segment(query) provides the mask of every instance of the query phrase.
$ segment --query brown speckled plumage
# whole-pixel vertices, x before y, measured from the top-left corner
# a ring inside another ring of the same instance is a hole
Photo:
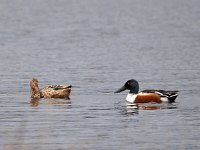
[[[39,90],[38,81],[36,78],[32,78],[29,83],[30,84],[30,88],[31,98],[35,99],[42,98],[62,98],[69,99],[69,98],[71,91],[71,87],[73,86],[55,85],[45,86],[44,88],[40,89]]]

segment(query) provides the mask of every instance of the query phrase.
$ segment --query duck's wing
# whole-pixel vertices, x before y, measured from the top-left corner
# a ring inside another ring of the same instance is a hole
[[[41,88],[40,94],[41,92],[42,97],[47,98],[67,98],[68,100],[71,91],[71,87],[73,86],[54,85],[48,85],[50,86],[45,86],[42,90]]]
[[[178,95],[179,91],[168,91],[162,90],[158,90],[157,93],[162,93],[160,94],[165,95],[169,97],[174,95]]]
[[[169,102],[174,102],[179,93],[180,92],[176,90],[172,91],[159,90],[151,89],[147,89],[140,92],[145,93],[155,93],[159,95],[161,96],[159,97],[166,97],[167,98]]]
[[[168,96],[166,97],[174,95],[178,95],[179,91],[176,90],[172,91],[159,90],[151,89],[147,89],[140,92],[147,93],[155,93],[161,95]]]

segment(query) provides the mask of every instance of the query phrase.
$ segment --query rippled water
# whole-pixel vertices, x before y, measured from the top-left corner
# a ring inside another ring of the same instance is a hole
[[[199,100],[200,78],[200,63],[199,59],[200,53],[200,0],[170,0],[166,1],[154,0],[101,0],[87,0],[83,1],[73,0],[33,0],[18,0],[12,1],[0,0],[0,82],[0,113],[0,149],[6,150],[15,149],[24,149],[28,150],[37,149],[65,149],[69,150],[84,149],[128,149],[137,149],[141,150],[148,149],[200,149],[200,127],[200,104]],[[175,104],[166,106],[158,110],[141,110],[134,112],[126,108],[125,97],[127,93],[113,94],[115,90],[123,85],[125,81],[132,78],[138,79],[141,89],[152,88],[174,90],[180,90],[180,94]],[[40,87],[50,84],[72,84],[71,104],[49,105],[42,104],[31,107],[28,82],[33,76],[38,78]]]

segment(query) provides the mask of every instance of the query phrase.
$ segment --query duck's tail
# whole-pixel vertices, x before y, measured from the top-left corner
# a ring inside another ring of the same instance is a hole
[[[175,100],[179,94],[179,91],[168,91],[168,99],[170,103],[176,102],[175,101]]]
[[[175,102],[175,100],[179,94],[179,91],[170,91],[169,91],[160,90],[156,92],[159,92],[161,97],[166,97],[167,98],[169,103],[171,103]]]

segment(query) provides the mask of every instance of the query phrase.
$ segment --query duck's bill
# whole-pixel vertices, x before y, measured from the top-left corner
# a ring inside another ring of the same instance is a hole
[[[123,86],[121,88],[114,92],[115,93],[119,93],[127,89],[125,88],[127,87]]]
[[[72,85],[70,85],[66,88],[72,88]]]

